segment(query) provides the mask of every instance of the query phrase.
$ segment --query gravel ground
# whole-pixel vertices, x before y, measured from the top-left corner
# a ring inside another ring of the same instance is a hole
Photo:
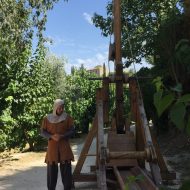
[[[43,152],[33,152],[17,153],[4,155],[4,157],[0,159],[0,190],[46,190],[46,165],[44,162],[45,155],[45,151],[41,151]],[[73,168],[73,170],[77,162],[79,154],[83,146],[84,139],[76,139],[70,144],[72,144],[72,148],[75,156],[75,162],[72,163]],[[75,183],[75,189],[94,190],[98,189],[97,188],[96,183],[88,183],[84,182],[86,183]],[[94,159],[90,158],[92,159],[87,159],[84,166],[82,170],[82,172],[88,172],[90,164],[94,162]],[[63,190],[63,187],[60,176],[59,172],[57,186],[56,190]],[[90,151],[93,151],[93,146],[94,148],[94,141],[92,147]]]

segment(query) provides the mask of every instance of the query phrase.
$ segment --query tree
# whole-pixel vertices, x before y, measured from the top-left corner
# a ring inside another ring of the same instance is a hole
[[[127,58],[127,61],[123,64],[127,67],[133,62],[141,63],[141,59],[145,57],[146,59],[150,56],[154,55],[154,39],[161,24],[164,20],[168,18],[168,14],[174,11],[179,12],[177,5],[178,0],[170,0],[166,1],[156,0],[151,0],[143,2],[136,0],[123,0],[121,4],[121,11],[122,33],[122,57]],[[113,32],[113,7],[112,3],[108,3],[107,8],[107,18],[102,18],[104,17],[95,13],[93,19],[94,24],[102,30],[102,34],[105,36],[111,35]]]
[[[0,139],[3,138],[4,143],[0,145],[1,149],[19,146],[23,147],[26,142],[30,143],[32,149],[34,140],[32,140],[37,133],[37,124],[39,127],[39,120],[43,113],[42,112],[48,109],[50,100],[52,100],[51,85],[52,78],[49,77],[48,72],[44,72],[45,67],[43,67],[45,54],[43,31],[45,28],[45,24],[47,16],[47,10],[52,9],[56,0],[47,1],[19,0],[8,0],[0,4],[0,41],[1,45],[0,50],[0,109],[1,132]],[[32,49],[32,40],[34,36],[34,29],[36,27],[38,44],[36,48],[36,51]],[[44,96],[46,97],[44,101]]]
[[[54,83],[53,85],[55,96],[55,97],[60,98],[64,96],[66,83],[66,78],[65,65],[67,64],[67,60],[64,56],[58,57],[54,55],[51,54],[46,57],[46,65],[51,71],[51,75],[53,79]]]
[[[72,115],[75,120],[75,122],[77,129],[83,132],[87,133],[88,131],[89,124],[92,120],[93,116],[94,118],[96,108],[95,101],[96,88],[98,88],[100,84],[98,81],[93,81],[88,79],[93,76],[95,76],[94,75],[90,73],[82,67],[79,69],[74,69],[72,75],[67,75],[66,78],[66,87],[64,95],[64,97],[66,104],[66,110]]]

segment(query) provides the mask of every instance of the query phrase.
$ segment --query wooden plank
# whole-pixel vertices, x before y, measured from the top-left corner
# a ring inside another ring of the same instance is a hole
[[[123,133],[125,129],[124,128],[124,120],[123,115],[124,115],[123,96],[123,68],[121,54],[121,10],[120,12],[121,6],[121,0],[114,0],[114,32],[115,50],[115,60],[116,78],[120,78],[119,79],[116,83],[116,122],[117,132],[119,133]]]
[[[125,139],[130,137],[134,137],[134,133],[132,131],[128,131],[124,134],[118,134],[114,131],[108,131],[108,137],[109,135],[111,139],[116,138],[124,138]]]
[[[152,131],[150,129],[152,139],[155,149],[157,157],[159,167],[161,171],[161,176],[163,180],[172,180],[176,179],[176,173],[174,172],[169,172],[168,168],[167,168],[166,164],[162,155],[158,144],[155,136],[154,136]]]
[[[112,132],[116,133],[116,118],[114,117],[112,117],[111,124],[111,128]]]
[[[136,149],[135,145],[135,141],[134,136],[130,135],[130,136],[124,134],[120,134],[108,133],[107,143],[107,147],[111,153],[111,151],[135,151]]]
[[[107,168],[108,167],[112,166],[125,167],[137,166],[138,164],[136,159],[110,159],[108,163],[106,163]]]
[[[136,149],[135,144],[134,133],[132,132],[127,131],[126,134],[115,134],[117,133],[113,131],[109,131],[108,134],[107,143],[107,147],[110,152],[112,151],[116,152],[127,151],[135,151]],[[121,159],[110,159],[108,163],[106,163],[106,166],[121,166],[119,167],[125,166],[129,167],[133,166],[137,166],[137,164],[138,164],[136,159],[125,159],[119,158]]]
[[[114,141],[114,140],[118,140],[122,139],[121,142],[124,141],[122,142],[128,141],[132,139],[135,140],[135,136],[134,138],[134,135],[130,135],[120,134],[115,134],[111,135],[108,133],[109,140]],[[135,145],[136,143],[134,140]]]
[[[121,176],[117,168],[117,167],[114,166],[113,168],[114,172],[115,175],[121,190],[125,190],[125,188],[126,190],[125,185]]]
[[[135,138],[133,137],[128,137],[130,138],[124,137],[125,138],[119,137],[115,138],[115,137],[110,138],[109,136],[108,141],[109,145],[111,146],[112,143],[116,143],[120,145],[121,144],[131,144],[135,146]]]
[[[145,146],[148,147],[146,148],[151,147],[154,153],[156,154],[155,148],[153,143],[150,131],[147,120],[143,102],[142,97],[139,96],[137,100],[138,102],[139,117],[141,130],[142,130],[145,138]],[[157,162],[157,160],[153,160],[153,161],[148,163],[150,167],[152,176],[154,181],[157,186],[161,186],[162,184],[162,180],[159,166]]]
[[[141,151],[145,150],[145,143],[146,143],[144,131],[143,130],[141,121],[140,116],[139,110],[137,110],[136,120],[137,118],[136,125],[136,150]],[[145,168],[145,160],[139,159],[138,160],[139,166],[143,168]]]
[[[160,169],[157,163],[150,162],[149,164],[150,166],[152,176],[155,183],[159,188],[162,184],[162,180],[161,176]]]
[[[125,119],[125,129],[126,133],[128,131],[130,131],[130,120],[129,119]]]
[[[90,182],[97,181],[97,177],[95,173],[94,174],[86,173],[79,173],[81,174],[77,174],[73,176],[73,180],[76,182]]]
[[[99,153],[98,146],[98,140],[99,142],[98,137],[98,133],[97,131],[96,137],[97,141],[96,139],[96,156],[97,154],[96,159],[96,169],[98,169],[99,157],[98,158]]]
[[[133,111],[136,111],[136,119],[135,117],[136,125],[136,137],[137,143],[136,141],[137,149],[138,150],[142,151],[146,148],[144,147],[150,147],[154,150],[153,151],[155,150],[154,147],[147,120],[143,102],[141,95],[139,92],[140,89],[138,90],[136,81],[135,80],[131,80],[130,82],[130,86],[133,91],[133,96],[134,96],[136,100],[133,102],[135,105],[133,105]],[[159,187],[162,183],[162,180],[158,163],[154,161],[155,162],[152,162],[148,163],[150,167],[152,176],[154,180],[154,181]],[[145,165],[144,161],[139,159],[139,164],[141,167],[145,167]]]
[[[129,85],[130,97],[131,113],[131,120],[136,121],[137,121],[137,100],[136,102],[137,98],[137,90],[136,79],[132,78],[130,78],[129,81]]]
[[[95,136],[97,132],[97,117],[95,114],[95,118],[93,120],[92,127],[87,136],[85,140],[85,143],[82,150],[78,161],[73,173],[73,176],[78,175],[79,175],[81,171],[86,158],[86,154],[87,154],[92,143],[93,139]]]
[[[103,99],[104,97],[103,107],[104,123],[108,124],[109,122],[109,101],[108,103],[109,99],[109,78],[107,77],[106,76],[103,80]]]
[[[105,165],[106,161],[106,156],[104,150],[105,150],[104,137],[104,133],[103,128],[104,124],[103,119],[103,102],[104,101],[100,100],[98,102],[98,134],[98,143],[99,159],[99,167],[97,173],[98,187],[102,190],[107,190],[106,177],[106,169]]]
[[[136,128],[136,150],[141,151],[143,151],[145,148],[145,140],[143,130],[142,131],[140,116],[137,101],[139,95],[137,83],[135,78],[130,78],[129,83],[130,93],[131,91],[130,95],[131,109],[132,117],[131,119],[136,122],[135,126]],[[139,162],[140,167],[144,168],[145,166],[145,161],[141,159],[138,159],[138,164]]]
[[[114,32],[115,48],[115,65],[116,63],[115,67],[117,64],[121,64],[121,23],[120,8],[120,1],[122,0],[114,0]]]
[[[136,149],[134,144],[110,144],[108,147],[109,151],[111,152],[115,152],[130,151],[135,151]]]

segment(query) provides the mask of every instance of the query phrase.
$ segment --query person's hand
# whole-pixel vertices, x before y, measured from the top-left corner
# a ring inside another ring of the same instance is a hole
[[[59,134],[55,134],[51,136],[52,139],[57,142],[61,139],[61,136]]]

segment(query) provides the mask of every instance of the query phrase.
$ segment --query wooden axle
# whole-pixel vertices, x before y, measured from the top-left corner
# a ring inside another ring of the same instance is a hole
[[[110,159],[143,159],[149,161],[149,162],[154,161],[157,159],[156,156],[153,151],[151,147],[147,148],[143,151],[130,151],[114,152],[109,152],[108,148],[107,151],[107,161],[109,162]]]

